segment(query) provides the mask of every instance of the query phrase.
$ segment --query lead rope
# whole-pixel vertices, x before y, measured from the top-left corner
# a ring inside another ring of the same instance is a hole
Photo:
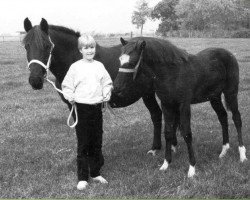
[[[71,105],[73,106],[72,107],[69,115],[67,120],[67,124],[70,128],[74,128],[77,124],[78,122],[78,118],[77,107],[75,103]],[[53,81],[52,81],[48,79],[48,74],[45,78],[54,88],[55,90],[64,95],[65,95],[62,90],[58,89]],[[70,124],[70,119],[74,117],[71,116],[73,116],[73,112],[75,112],[76,121],[71,125]]]

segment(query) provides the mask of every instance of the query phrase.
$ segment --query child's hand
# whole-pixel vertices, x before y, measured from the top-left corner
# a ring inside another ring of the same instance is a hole
[[[111,91],[110,91],[105,95],[103,97],[103,102],[106,102],[110,100],[111,95]]]

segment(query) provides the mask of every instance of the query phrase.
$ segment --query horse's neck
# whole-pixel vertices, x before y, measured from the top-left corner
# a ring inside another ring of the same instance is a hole
[[[51,63],[50,70],[55,77],[58,81],[60,83],[62,82],[71,64],[80,59],[81,59],[81,55],[77,47],[77,41],[75,47],[72,43],[72,47],[70,48],[69,49],[66,45],[71,41],[65,41],[65,37],[60,37],[60,36],[57,32],[53,32],[55,33],[51,34],[51,38],[55,46],[52,53],[52,59]]]
[[[106,69],[110,75],[113,80],[114,80],[117,74],[119,65],[119,57],[121,53],[121,45],[117,45],[110,47],[103,47],[97,44],[96,49],[96,54],[95,59],[103,63]]]

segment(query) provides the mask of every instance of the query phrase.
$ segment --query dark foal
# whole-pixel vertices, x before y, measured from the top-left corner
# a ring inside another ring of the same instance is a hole
[[[238,101],[239,69],[237,61],[233,54],[226,50],[221,48],[209,48],[202,51],[195,55],[192,55],[178,48],[169,42],[165,40],[155,38],[139,37],[126,41],[121,38],[121,42],[123,45],[120,60],[121,67],[114,83],[114,91],[118,96],[123,97],[128,95],[134,84],[141,76],[146,76],[153,81],[153,89],[161,101],[165,124],[165,128],[164,132],[166,145],[164,163],[159,170],[166,170],[172,159],[171,150],[171,145],[176,140],[175,135],[176,127],[179,125],[181,133],[187,145],[190,166],[188,173],[188,177],[195,175],[195,158],[192,143],[192,135],[190,123],[191,113],[190,105],[193,104],[210,101],[212,107],[215,111],[221,124],[222,128],[223,144],[222,151],[219,157],[223,157],[229,148],[228,122],[227,113],[222,103],[221,96],[224,94],[227,107],[232,113],[232,117],[237,130],[238,135],[240,158],[242,162],[246,159],[246,150],[243,144],[241,128],[242,126],[241,116],[238,109]],[[144,87],[148,82],[140,82],[140,86]]]

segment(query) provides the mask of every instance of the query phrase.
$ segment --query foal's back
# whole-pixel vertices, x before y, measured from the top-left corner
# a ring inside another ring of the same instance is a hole
[[[232,53],[224,49],[220,48],[209,48],[202,51],[195,55],[190,57],[190,62],[191,68],[195,74],[194,90],[193,94],[192,103],[198,103],[210,100],[217,97],[223,93],[238,93],[239,75],[239,68],[236,59]]]

